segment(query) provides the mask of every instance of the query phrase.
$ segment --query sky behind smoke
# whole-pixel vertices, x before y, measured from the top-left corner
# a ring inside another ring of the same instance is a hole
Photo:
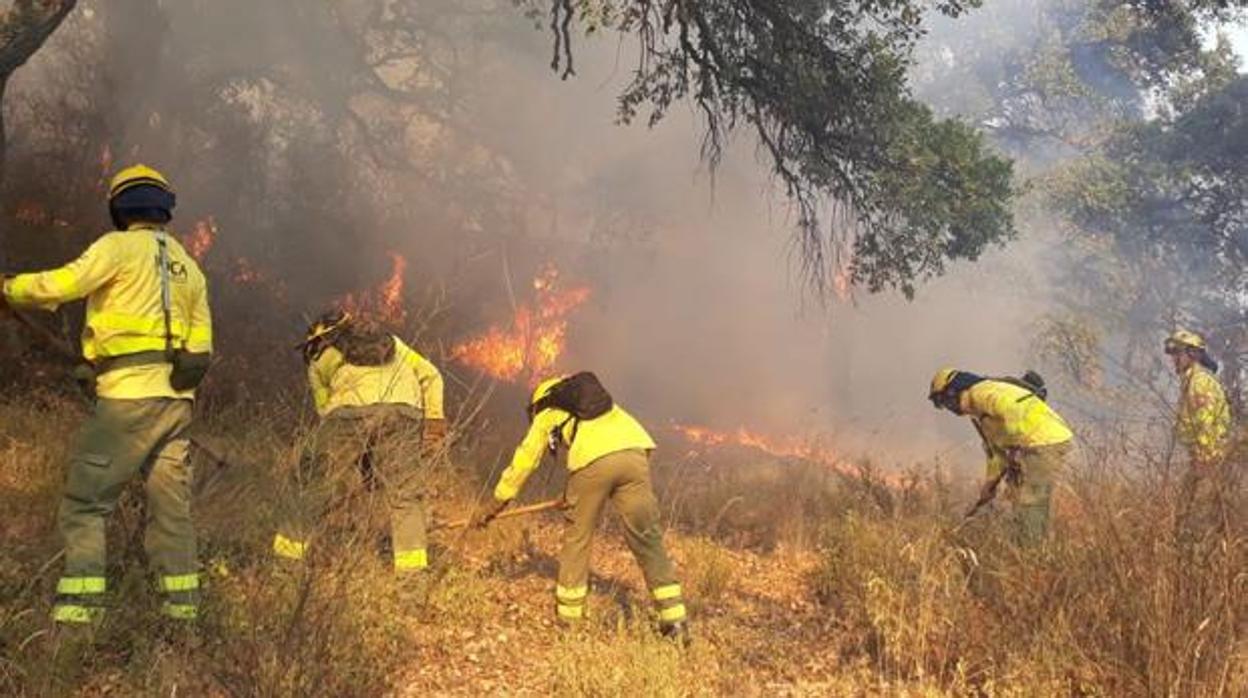
[[[1248,25],[1234,25],[1226,28],[1226,32],[1231,44],[1241,61],[1239,68],[1241,73],[1248,73],[1248,39]]]

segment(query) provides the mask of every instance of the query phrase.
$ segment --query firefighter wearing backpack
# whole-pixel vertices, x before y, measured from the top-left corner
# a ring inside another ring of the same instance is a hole
[[[1051,499],[1056,479],[1064,469],[1072,445],[1073,435],[1066,423],[1045,401],[1047,394],[1039,377],[1029,372],[1030,380],[986,378],[968,372],[944,368],[936,374],[931,383],[928,397],[936,408],[970,417],[981,437],[987,458],[986,490],[1003,480],[1009,485],[1023,542],[1037,542],[1047,534],[1050,519]],[[991,497],[987,491],[983,498]]]
[[[1231,411],[1223,388],[1215,375],[1219,365],[1209,355],[1204,337],[1186,330],[1179,330],[1169,335],[1164,344],[1164,350],[1172,358],[1174,369],[1180,380],[1180,393],[1177,406],[1174,433],[1176,439],[1187,451],[1190,465],[1182,478],[1177,523],[1180,544],[1186,550],[1199,550],[1207,532],[1222,526],[1225,520],[1222,514],[1226,505],[1225,492],[1228,488],[1222,465],[1230,449]]]
[[[1172,358],[1175,371],[1181,382],[1175,428],[1176,439],[1188,450],[1194,475],[1208,475],[1222,462],[1228,450],[1231,424],[1230,408],[1224,390],[1215,375],[1219,366],[1208,354],[1206,342],[1199,334],[1179,329],[1167,338],[1164,345],[1165,352]]]
[[[609,500],[621,517],[626,542],[639,564],[658,612],[661,633],[674,639],[687,640],[687,615],[676,573],[663,545],[660,512],[649,477],[649,454],[655,447],[655,442],[635,418],[613,402],[592,373],[580,373],[570,377],[555,377],[539,383],[529,404],[530,428],[495,487],[493,502],[480,508],[473,517],[475,525],[484,526],[518,495],[528,477],[538,467],[545,452],[566,449],[569,474],[565,495],[569,524],[564,533],[556,589],[556,610],[559,620],[573,624],[585,616],[589,590],[589,559],[592,537]]]
[[[298,495],[286,523],[272,541],[274,553],[283,559],[302,560],[313,542],[314,528],[331,505],[363,487],[382,491],[390,516],[394,569],[399,576],[419,572],[428,567],[426,519],[421,492],[422,461],[442,448],[446,432],[443,410],[443,378],[435,366],[397,337],[380,329],[375,323],[343,311],[329,311],[310,326],[301,348],[315,405],[321,421],[296,473]]]
[[[3,300],[12,306],[48,309],[86,297],[86,314],[81,349],[90,366],[80,374],[96,398],[93,412],[71,445],[67,482],[58,512],[58,525],[64,540],[64,570],[57,584],[52,619],[61,624],[88,624],[102,619],[107,585],[106,523],[127,483],[137,476],[143,478],[147,502],[145,548],[163,595],[162,613],[176,620],[191,620],[197,616],[199,589],[196,536],[191,515],[189,444],[187,438],[196,386],[207,368],[212,347],[212,328],[205,279],[196,262],[164,228],[171,218],[176,196],[162,173],[140,164],[121,170],[110,183],[109,208],[115,230],[100,237],[77,260],[52,271],[19,275],[3,281]]]

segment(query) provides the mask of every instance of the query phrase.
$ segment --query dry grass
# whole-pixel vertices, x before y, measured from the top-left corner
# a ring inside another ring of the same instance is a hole
[[[562,638],[555,652],[563,659],[555,665],[552,689],[553,695],[606,697],[649,696],[672,698],[683,696],[717,696],[732,692],[721,666],[721,660],[713,644],[701,641],[686,650],[656,636],[648,623],[621,620],[613,626],[599,627],[591,626]]]
[[[958,497],[943,479],[915,478],[904,488],[885,488],[868,467],[855,479],[810,466],[739,458],[710,469],[684,461],[655,465],[661,496],[675,523],[673,549],[694,615],[697,640],[687,651],[657,639],[634,570],[607,527],[602,545],[614,551],[607,567],[623,606],[596,598],[593,622],[571,634],[549,626],[549,596],[558,517],[503,524],[487,532],[435,538],[433,582],[420,591],[397,585],[376,545],[375,521],[340,537],[342,546],[310,567],[276,565],[267,551],[287,496],[286,475],[300,446],[298,415],[279,406],[216,416],[204,424],[236,464],[213,477],[209,463],[199,463],[208,485],[198,497],[207,583],[204,620],[192,644],[161,622],[136,537],[139,512],[133,496],[110,525],[114,611],[91,643],[52,642],[46,614],[59,568],[53,516],[63,476],[65,433],[82,415],[72,401],[36,395],[20,403],[0,403],[0,664],[0,695],[381,695],[417,692],[582,695],[742,695],[1248,696],[1248,580],[1243,499],[1232,489],[1226,527],[1184,537],[1177,534],[1175,485],[1140,474],[1076,473],[1064,490],[1057,538],[1042,548],[1021,551],[999,532],[991,517],[956,532]],[[464,513],[481,483],[443,462],[428,485],[442,518]]]
[[[1097,483],[1082,481],[1065,493],[1076,500],[1081,515],[1061,521],[1058,536],[1041,548],[1020,551],[989,521],[955,535],[948,519],[935,513],[888,517],[848,511],[827,533],[824,563],[814,580],[822,600],[837,612],[846,645],[888,679],[934,681],[954,692],[972,691],[986,695],[1245,695],[1244,619],[1248,609],[1243,508],[1226,532],[1206,530],[1191,542],[1176,533],[1174,502],[1144,482]]]

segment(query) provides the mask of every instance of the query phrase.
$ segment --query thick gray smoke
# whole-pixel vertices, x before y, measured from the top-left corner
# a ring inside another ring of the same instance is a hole
[[[567,368],[590,368],[602,374],[622,401],[654,425],[675,422],[833,439],[848,455],[867,454],[889,465],[931,459],[968,463],[978,458],[964,423],[934,411],[924,398],[932,372],[945,365],[994,374],[1026,369],[1034,324],[1047,308],[1048,258],[1044,226],[1029,226],[1024,241],[923,287],[916,301],[861,295],[822,306],[806,296],[788,247],[791,221],[746,138],[734,144],[713,177],[699,161],[696,115],[677,109],[655,130],[614,124],[614,94],[631,69],[627,50],[604,38],[577,42],[578,77],[562,83],[548,69],[549,38],[501,3],[482,2],[435,29],[461,33],[446,37],[432,31],[417,48],[361,78],[361,64],[378,57],[318,24],[325,12],[267,3],[106,3],[89,1],[16,81],[11,100],[65,85],[67,71],[81,70],[84,83],[106,77],[105,95],[117,100],[98,121],[117,162],[139,157],[164,166],[179,185],[184,224],[211,214],[220,227],[220,299],[236,255],[252,260],[272,281],[217,305],[218,322],[228,330],[239,316],[297,331],[302,317],[341,292],[373,285],[386,276],[388,250],[409,257],[408,289],[445,288],[445,313],[422,338],[430,354],[511,314],[508,280],[523,293],[525,278],[547,259],[559,265],[565,278],[591,285],[594,298],[571,320]],[[347,2],[336,14],[348,29],[368,19],[367,3]],[[260,293],[283,296],[263,311],[287,315],[263,320],[247,298]],[[938,73],[948,53],[930,50],[917,75]],[[1012,4],[1002,19],[1023,32],[1029,15]],[[416,164],[406,171],[370,164],[387,154]],[[399,99],[387,91],[401,84],[412,96]],[[467,380],[472,371],[452,363],[446,367]]]

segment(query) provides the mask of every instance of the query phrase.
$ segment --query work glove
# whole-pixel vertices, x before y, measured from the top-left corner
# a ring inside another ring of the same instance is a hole
[[[510,500],[500,500],[492,498],[487,502],[481,504],[473,513],[470,519],[469,526],[475,528],[484,528],[508,506]]]
[[[441,418],[424,420],[421,438],[421,447],[423,452],[428,455],[439,452],[444,447],[448,429],[446,420]]]

